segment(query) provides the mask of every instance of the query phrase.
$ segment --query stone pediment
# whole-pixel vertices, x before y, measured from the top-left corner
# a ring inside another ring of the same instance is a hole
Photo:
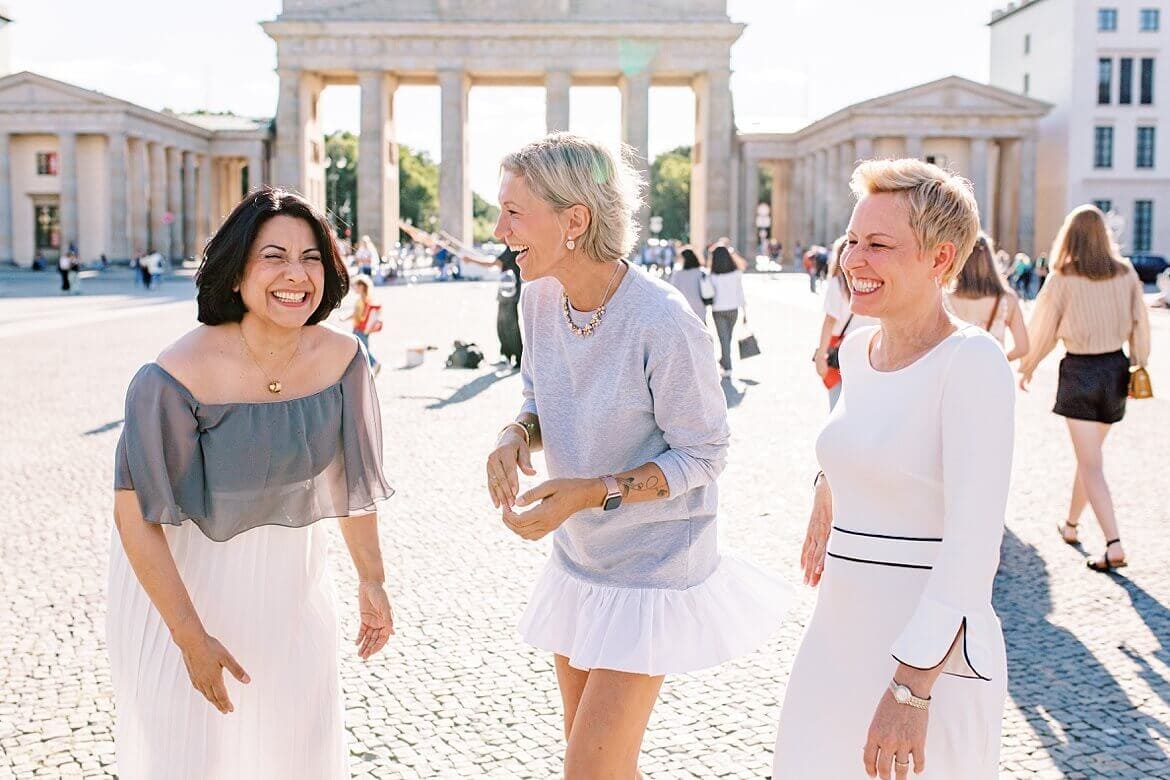
[[[25,110],[43,108],[87,109],[125,107],[124,101],[26,71],[8,76],[0,79],[0,108]]]
[[[852,112],[863,113],[943,114],[948,113],[973,114],[999,114],[1006,113],[1041,116],[1051,108],[1047,103],[1003,89],[982,84],[956,76],[951,76],[863,102],[851,107]]]
[[[726,0],[691,0],[683,4],[675,0],[643,0],[637,4],[622,0],[284,0],[280,21],[307,19],[334,21],[488,21],[497,22],[520,21],[705,21],[727,21]]]

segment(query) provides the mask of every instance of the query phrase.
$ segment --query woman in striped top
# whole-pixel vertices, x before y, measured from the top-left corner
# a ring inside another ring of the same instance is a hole
[[[1132,266],[1122,261],[1110,236],[1102,213],[1095,206],[1085,205],[1074,209],[1067,217],[1052,246],[1050,276],[1038,298],[1029,328],[1033,345],[1020,366],[1020,388],[1026,390],[1039,363],[1052,351],[1058,340],[1063,340],[1067,353],[1060,365],[1055,413],[1066,418],[1077,463],[1077,467],[1067,521],[1058,528],[1066,544],[1078,544],[1077,522],[1087,503],[1091,506],[1107,542],[1104,556],[1087,562],[1090,569],[1105,572],[1127,565],[1110,493],[1103,471],[1102,446],[1112,424],[1124,418],[1130,366],[1146,366],[1150,349],[1150,328],[1141,284]],[[1129,357],[1121,348],[1128,342]]]

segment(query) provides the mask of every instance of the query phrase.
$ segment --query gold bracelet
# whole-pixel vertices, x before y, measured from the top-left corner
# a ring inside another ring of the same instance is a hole
[[[497,436],[498,439],[504,432],[510,428],[515,427],[520,429],[524,438],[526,446],[531,447],[531,436],[526,426],[516,421],[514,421],[507,424],[501,428]]]

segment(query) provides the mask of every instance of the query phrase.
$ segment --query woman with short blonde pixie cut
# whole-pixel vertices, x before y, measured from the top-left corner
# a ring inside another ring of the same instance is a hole
[[[1145,367],[1150,351],[1150,327],[1141,283],[1133,267],[1121,259],[1102,214],[1094,205],[1082,205],[1068,214],[1051,248],[1051,274],[1037,298],[1031,324],[1035,339],[1030,352],[1020,363],[1020,387],[1026,390],[1039,363],[1063,340],[1067,353],[1060,363],[1054,413],[1065,417],[1077,462],[1068,514],[1059,531],[1066,544],[1078,545],[1077,523],[1087,504],[1091,506],[1106,540],[1103,557],[1086,561],[1090,569],[1104,573],[1126,565],[1126,553],[1122,545],[1113,503],[1103,468],[1103,445],[1112,425],[1124,419],[1131,366]],[[1129,355],[1122,348],[1128,343]]]
[[[855,171],[850,185],[858,199],[850,221],[841,265],[852,289],[851,312],[876,318],[880,325],[858,329],[839,348],[843,393],[816,441],[821,471],[814,480],[815,500],[801,559],[807,584],[823,584],[793,667],[781,713],[773,771],[775,778],[907,778],[912,767],[925,778],[991,779],[997,777],[1002,713],[1006,692],[1006,657],[1001,629],[990,600],[998,559],[1013,451],[1014,386],[1002,347],[983,329],[952,317],[944,305],[944,290],[956,278],[976,242],[980,218],[969,182],[921,160],[865,161]]]
[[[716,374],[711,337],[684,297],[672,287],[632,268],[625,260],[637,238],[632,217],[640,205],[640,183],[627,162],[593,141],[560,132],[528,145],[503,160],[496,237],[514,250],[525,283],[521,295],[524,348],[521,361],[523,401],[518,417],[503,426],[485,465],[489,493],[507,528],[526,540],[553,534],[552,556],[535,586],[519,627],[525,642],[553,654],[564,710],[566,778],[636,777],[641,742],[665,675],[706,668],[751,651],[768,639],[779,623],[789,596],[785,585],[745,562],[720,554],[717,544],[718,477],[724,466],[729,437],[725,400]],[[516,470],[535,476],[531,454],[543,449],[549,478],[521,494]]]

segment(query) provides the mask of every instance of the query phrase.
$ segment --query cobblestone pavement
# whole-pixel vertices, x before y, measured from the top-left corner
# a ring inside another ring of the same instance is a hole
[[[445,348],[457,337],[476,339],[494,357],[494,291],[488,284],[464,283],[382,288],[388,327],[372,343],[388,367],[378,380],[385,423],[387,470],[400,493],[385,507],[381,528],[399,632],[385,652],[366,664],[347,654],[342,663],[355,777],[554,777],[561,752],[560,709],[550,657],[520,645],[513,628],[549,545],[524,543],[502,528],[487,499],[480,465],[500,424],[516,412],[520,389],[518,376],[441,368]],[[134,289],[125,270],[87,280],[82,297],[57,297],[52,276],[0,270],[0,771],[0,777],[114,775],[111,729],[114,711],[104,646],[104,586],[111,521],[111,459],[120,428],[124,387],[135,369],[194,323],[190,281],[178,278],[152,294]],[[1106,464],[1132,563],[1122,578],[1087,573],[1082,558],[1101,549],[1101,533],[1084,517],[1086,551],[1061,545],[1053,526],[1063,515],[1074,463],[1062,422],[1049,412],[1055,386],[1055,357],[1040,370],[1030,394],[1020,396],[1015,479],[996,597],[1010,649],[1010,700],[1005,716],[1004,777],[1170,778],[1170,478],[1170,316],[1153,311],[1155,355],[1151,370],[1160,399],[1137,403],[1109,441]],[[742,365],[728,394],[734,436],[729,465],[721,481],[723,541],[794,579],[809,499],[814,437],[828,405],[808,362],[820,316],[802,276],[748,278],[749,310],[765,354]],[[645,741],[643,767],[650,778],[766,777],[784,684],[814,594],[803,587],[790,621],[762,651],[714,670],[667,680]],[[356,630],[352,568],[339,545],[334,550],[346,632]],[[439,346],[418,369],[399,369],[407,342]]]

